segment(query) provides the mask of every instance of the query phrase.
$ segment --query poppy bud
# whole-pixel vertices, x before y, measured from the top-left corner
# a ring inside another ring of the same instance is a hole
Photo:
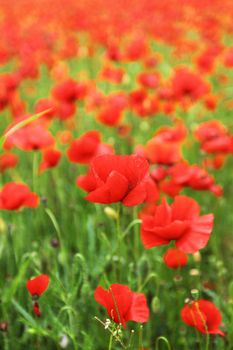
[[[176,269],[182,267],[186,265],[188,261],[188,256],[184,253],[178,249],[174,248],[171,248],[167,250],[163,257],[164,262],[169,268]]]
[[[118,214],[115,210],[110,207],[105,207],[104,210],[105,213],[109,218],[117,220],[118,216]]]
[[[55,239],[52,239],[50,242],[51,246],[54,248],[58,248],[60,245],[59,239],[58,241],[55,237]]]
[[[193,298],[193,299],[198,300],[199,296],[199,291],[197,289],[193,289],[191,290],[191,294]]]
[[[33,310],[35,314],[38,318],[41,316],[40,307],[39,309],[39,305],[36,301],[33,306]]]

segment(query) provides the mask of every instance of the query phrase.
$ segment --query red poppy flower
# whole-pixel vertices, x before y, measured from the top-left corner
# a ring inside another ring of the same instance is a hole
[[[161,140],[171,142],[183,142],[187,134],[187,130],[184,124],[181,120],[177,120],[174,126],[163,126],[158,129],[155,135],[155,137]]]
[[[177,69],[173,78],[172,81],[173,92],[176,99],[180,101],[181,101],[186,98],[190,98],[190,102],[195,101],[201,98],[207,93],[209,92],[209,88],[208,84],[204,81],[202,80],[201,76],[188,70],[185,68],[181,68]]]
[[[19,183],[15,183],[11,182],[13,183],[8,183],[4,185],[0,192],[0,209],[9,210],[16,210],[21,208],[24,207],[36,208],[38,206],[39,200],[38,196],[35,193],[31,192],[27,185]]]
[[[41,296],[47,289],[49,285],[50,280],[49,276],[45,274],[41,274],[41,275],[27,281],[26,286],[28,290],[32,297],[36,296],[37,297]]]
[[[44,148],[51,146],[54,142],[53,136],[51,134],[45,127],[42,123],[36,122],[27,125],[17,130],[7,137],[5,142],[4,147],[8,149],[14,146],[20,149],[27,151],[36,150]]]
[[[159,78],[158,74],[154,73],[140,73],[137,79],[140,84],[147,88],[154,89],[158,87],[159,82]]]
[[[139,117],[144,117],[153,115],[159,111],[159,102],[157,98],[157,96],[151,96],[143,89],[137,89],[139,90],[135,90],[130,93],[129,100],[130,106]]]
[[[18,88],[19,80],[19,76],[18,78],[17,74],[2,74],[0,78],[0,110],[4,109],[6,106],[10,104],[12,99],[14,96],[17,86]]]
[[[54,101],[44,98],[46,99],[41,99],[36,102],[35,107],[35,111],[36,113],[40,113],[48,109],[49,111],[43,116],[49,119],[54,117],[56,113],[56,109],[55,106]]]
[[[62,120],[66,120],[74,116],[74,115],[76,111],[76,105],[74,103],[62,102],[56,106],[56,111],[58,119]]]
[[[126,52],[125,55],[128,60],[133,61],[139,60],[143,58],[144,58],[148,51],[148,47],[144,36],[139,36],[137,35],[129,44],[126,48]]]
[[[209,141],[204,142],[201,147],[202,149],[203,150],[208,153],[228,153],[232,152],[233,148],[233,140],[231,136],[226,135],[224,136],[220,136],[213,139]]]
[[[176,183],[171,179],[169,180],[163,180],[159,183],[159,187],[160,191],[166,194],[171,197],[175,197],[175,196],[179,195],[179,194],[183,188],[182,186]]]
[[[188,186],[196,190],[208,190],[218,196],[222,195],[223,191],[221,186],[215,184],[214,178],[210,175],[208,173],[205,169],[203,169],[196,165],[190,165],[186,162],[181,162],[175,165],[174,165],[167,170],[167,172],[171,177],[173,182],[178,185],[183,186]]]
[[[181,312],[181,317],[184,323],[186,323],[188,326],[195,327],[200,333],[217,334],[224,336],[224,332],[219,329],[221,322],[222,318],[220,312],[216,306],[211,302],[207,300],[197,300],[185,305]]]
[[[137,106],[135,112],[138,116],[144,118],[142,117],[152,116],[159,112],[160,107],[159,102],[156,96],[148,96],[143,102],[143,103]]]
[[[198,125],[197,129],[195,131],[195,136],[201,143],[212,140],[218,137],[222,136],[227,135],[227,129],[224,125],[223,123],[222,123],[218,120],[209,120],[211,121],[204,122]]]
[[[52,168],[56,166],[59,162],[61,157],[61,153],[59,150],[51,148],[44,150],[42,154],[43,157],[39,167],[39,171],[41,172],[49,168]]]
[[[106,204],[121,201],[124,205],[129,206],[137,205],[142,203],[145,201],[153,201],[157,199],[158,195],[158,189],[149,175],[149,165],[146,159],[136,155],[102,155],[93,159],[88,176],[91,183],[92,190],[86,197],[87,200],[93,202]],[[85,187],[88,187],[87,182]]]
[[[204,100],[204,103],[207,109],[211,111],[214,111],[216,108],[217,104],[218,100],[217,102],[217,97],[213,95],[211,95],[207,96]]]
[[[100,139],[101,135],[98,131],[89,131],[84,134],[78,139],[74,140],[71,144],[67,152],[68,157],[71,162],[86,164],[90,162],[92,158],[96,157],[97,155],[106,154],[112,154],[113,152],[112,147],[106,144],[102,144]]]
[[[224,65],[229,68],[232,68],[233,66],[233,47],[230,47],[227,52],[224,58]]]
[[[77,85],[78,85],[76,81],[72,79],[68,79],[63,82],[55,87],[54,88],[52,92],[53,97],[57,100],[67,103],[74,103],[76,100],[78,96],[77,93]]]
[[[221,47],[216,45],[216,46],[209,47],[205,49],[197,59],[196,63],[200,71],[204,73],[210,73],[213,71],[214,67],[215,61],[217,57],[220,53],[222,51]]]
[[[179,143],[166,141],[156,137],[155,137],[150,140],[147,143],[145,147],[145,155],[148,160],[152,163],[157,164],[164,164],[169,165],[177,162],[181,160],[182,157],[180,144]]]
[[[171,127],[165,126],[160,128],[152,139],[148,141],[145,147],[145,154],[151,163],[164,164],[172,164],[178,162],[182,158],[181,149],[181,144],[184,140],[186,136],[186,128],[182,122],[178,121],[175,126]]]
[[[166,265],[170,268],[172,269],[176,269],[182,267],[186,265],[188,261],[188,255],[178,249],[174,248],[171,248],[167,250],[163,257],[163,260]]]
[[[175,241],[176,246],[185,253],[193,253],[205,247],[210,237],[213,226],[213,221],[214,217],[213,214],[208,214],[200,217],[200,209],[198,203],[194,200],[186,196],[176,196],[174,202],[170,207],[164,198],[161,204],[157,206],[157,208],[153,216],[144,216],[143,219],[141,229],[141,238],[145,248],[150,248],[161,245],[167,245],[171,241]]]
[[[130,96],[130,104],[132,108],[136,107],[142,104],[146,99],[148,95],[147,94],[146,90],[142,89],[138,89],[138,90],[131,91]]]
[[[113,127],[119,124],[119,123],[122,118],[122,114],[121,110],[115,107],[108,106],[104,108],[103,108],[101,112],[99,113],[97,117],[98,119],[101,123],[111,127]]]
[[[142,293],[132,292],[128,286],[119,284],[112,284],[107,291],[100,286],[97,287],[94,294],[95,300],[100,304],[105,307],[107,311],[109,316],[114,322],[119,323],[126,327],[126,323],[129,321],[133,321],[141,323],[147,322],[149,317],[149,310],[145,296]]]
[[[117,69],[113,67],[107,66],[103,68],[102,75],[103,79],[110,81],[114,83],[121,83],[124,75],[124,70],[120,68],[118,69]]]
[[[0,173],[4,173],[7,169],[12,168],[16,166],[18,162],[18,157],[15,155],[11,153],[8,153],[0,155]]]
[[[203,123],[199,125],[195,132],[195,135],[197,139],[201,142],[201,147],[205,152],[210,153],[228,153],[232,152],[233,146],[233,140],[227,129],[220,121],[216,120],[212,120]]]

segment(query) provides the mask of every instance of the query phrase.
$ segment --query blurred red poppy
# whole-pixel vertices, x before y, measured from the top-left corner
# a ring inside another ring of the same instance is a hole
[[[74,103],[78,97],[77,89],[78,83],[74,80],[70,78],[61,83],[53,88],[52,94],[55,99],[66,103]]]
[[[190,71],[186,68],[178,68],[175,72],[175,74],[172,80],[172,86],[174,95],[177,100],[181,102],[185,100],[185,99],[189,99],[189,102],[194,102],[199,99],[201,98],[210,91],[210,88],[208,84],[203,80],[199,74],[194,73]]]
[[[156,73],[140,73],[137,79],[140,84],[146,88],[154,89],[158,87],[159,83],[159,75]]]
[[[148,141],[145,147],[145,155],[151,163],[164,164],[172,164],[177,162],[181,160],[182,156],[181,150],[181,146],[186,136],[187,131],[183,123],[179,121],[172,127],[166,126],[159,128],[155,135],[152,139]]]
[[[36,316],[39,317],[41,316],[41,312],[38,301],[39,297],[46,291],[48,287],[50,282],[50,278],[49,276],[45,274],[41,274],[41,275],[29,280],[26,282],[26,286],[28,291],[31,295],[33,300],[33,311]]]
[[[207,300],[197,300],[190,303],[192,304],[186,304],[181,312],[181,317],[184,323],[186,323],[188,326],[195,327],[200,333],[217,334],[224,336],[224,332],[219,329],[221,322],[222,318],[220,312],[216,306],[211,302]]]
[[[58,164],[61,158],[62,153],[58,150],[53,148],[48,148],[50,149],[45,149],[42,154],[42,160],[39,167],[39,172],[45,171],[46,169],[56,167]]]
[[[107,291],[100,286],[97,287],[94,294],[95,300],[100,304],[105,307],[107,311],[109,316],[114,322],[122,324],[126,329],[126,323],[129,321],[133,321],[141,323],[147,322],[149,318],[149,307],[148,309],[146,298],[144,294],[135,292],[132,292],[128,286],[120,284],[112,284]]]
[[[54,144],[54,140],[51,134],[46,128],[44,124],[38,122],[34,122],[27,125],[17,130],[7,137],[4,143],[4,148],[7,149],[14,147],[14,146],[20,149],[27,151],[42,149],[50,146]]]
[[[9,210],[16,210],[21,208],[24,207],[36,208],[37,207],[39,202],[39,198],[35,193],[31,192],[27,185],[21,183],[17,183],[11,182],[13,183],[8,183],[4,185],[0,192],[0,209]]]
[[[194,200],[186,196],[176,196],[174,202],[170,207],[164,198],[161,204],[157,206],[154,215],[144,216],[143,219],[141,229],[141,238],[145,248],[150,248],[161,245],[167,245],[171,241],[175,241],[176,246],[185,253],[193,253],[205,247],[210,237],[213,226],[213,222],[214,218],[213,214],[208,214],[200,217],[200,209],[198,203]]]
[[[229,133],[226,127],[218,120],[212,120],[203,123],[199,125],[195,132],[196,137],[201,143],[201,147],[205,152],[210,153],[229,153],[233,151],[233,138]]]
[[[106,144],[101,143],[101,134],[97,131],[89,131],[84,134],[78,139],[75,139],[71,144],[67,152],[68,157],[71,162],[77,163],[86,164],[90,162],[92,158],[96,157],[97,155],[106,154],[113,154],[113,150],[112,147]]]
[[[188,162],[183,161],[174,165],[167,170],[167,172],[171,177],[173,183],[178,186],[187,186],[192,188],[196,190],[209,190],[217,196],[221,196],[223,194],[223,190],[220,186],[215,184],[215,180],[206,170],[201,168],[197,165],[189,165]]]
[[[0,156],[0,173],[4,173],[7,169],[12,168],[16,166],[18,162],[18,157],[14,154],[10,153],[6,153],[1,155]]]
[[[33,296],[38,297],[42,295],[47,289],[49,285],[50,280],[49,276],[45,274],[41,274],[41,275],[27,281],[26,286],[28,291],[31,295],[33,298]]]

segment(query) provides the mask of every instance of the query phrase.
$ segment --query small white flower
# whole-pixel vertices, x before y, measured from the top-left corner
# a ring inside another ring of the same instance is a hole
[[[106,329],[110,326],[111,322],[111,320],[110,319],[106,319],[105,326],[104,328]]]
[[[61,336],[59,344],[63,350],[64,349],[67,348],[69,344],[69,339],[66,334],[61,334]]]

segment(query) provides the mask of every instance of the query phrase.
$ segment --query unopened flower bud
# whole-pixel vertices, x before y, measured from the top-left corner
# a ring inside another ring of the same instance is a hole
[[[104,211],[107,216],[112,219],[117,220],[118,218],[118,213],[112,208],[108,206],[104,208]]]
[[[199,276],[200,275],[200,271],[197,269],[191,269],[189,272],[190,276]]]
[[[3,219],[1,217],[0,220],[0,233],[2,233],[6,231],[7,226]]]
[[[191,292],[191,294],[194,300],[198,300],[199,298],[199,291],[196,289],[192,289]]]
[[[201,255],[199,251],[195,253],[194,252],[193,257],[194,261],[198,263],[201,261]]]
[[[51,240],[50,243],[53,248],[58,248],[60,245],[60,243],[58,239],[55,238]]]

